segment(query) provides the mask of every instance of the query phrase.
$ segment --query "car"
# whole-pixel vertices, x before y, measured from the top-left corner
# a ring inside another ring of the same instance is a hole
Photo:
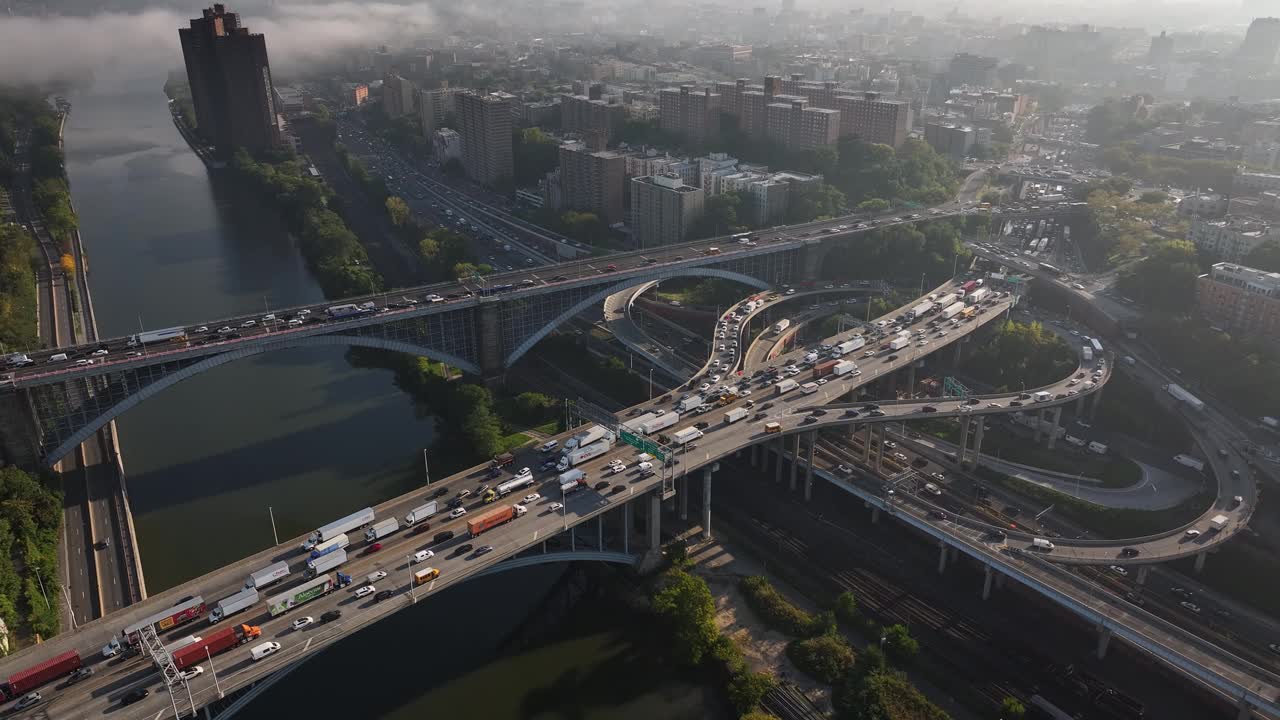
[[[1145,600],[1134,592],[1126,592],[1123,598],[1128,602],[1136,606],[1141,607],[1145,606]]]
[[[837,472],[843,475],[847,476],[852,475],[854,471],[852,467],[844,464],[839,464],[836,469]]]
[[[377,552],[382,549],[382,544],[378,542],[375,542],[366,547],[361,553],[361,555],[369,555]]]
[[[233,332],[233,329],[229,326],[222,326],[217,331],[218,334],[224,334]]]
[[[95,550],[104,550],[108,548],[110,544],[109,538],[105,538],[94,543]]]
[[[602,491],[608,488],[611,484],[607,481],[601,481],[596,483],[593,487],[595,491]]]
[[[67,684],[70,685],[92,676],[94,673],[94,668],[88,666],[84,666],[73,672],[67,679]]]
[[[933,406],[926,405],[921,408],[921,412],[930,413],[937,412],[937,407]]]
[[[1199,606],[1194,603],[1187,601],[1180,601],[1179,605],[1190,612],[1194,614],[1200,614],[1201,610]]]
[[[371,585],[365,585],[358,588],[354,591],[357,598],[363,598],[376,592],[376,586],[369,584]]]
[[[492,545],[485,545],[480,547],[475,550],[475,556],[481,556],[487,554],[491,552],[495,549]]]
[[[941,520],[946,520],[948,517],[946,513],[942,511],[938,510],[932,510],[928,512],[930,518]]]
[[[991,540],[1003,542],[1003,541],[1007,540],[1007,534],[1004,530],[996,529],[986,532],[986,537]]]
[[[291,626],[294,631],[299,631],[315,622],[314,618],[310,616],[306,616],[295,619],[292,623]]]
[[[377,570],[367,575],[367,580],[369,583],[373,583],[386,577],[388,573],[384,570]]]
[[[818,408],[811,411],[810,415],[817,417],[824,416],[826,415],[826,411],[820,408]]]
[[[1002,406],[1000,403],[996,402],[992,402],[988,403],[987,407],[992,408],[1001,408]]]
[[[1268,644],[1268,648],[1272,653],[1280,654],[1280,645],[1274,642]]]
[[[256,320],[251,319],[243,322],[240,325],[241,328],[247,328],[254,327],[258,324]]]
[[[869,413],[869,417],[883,417],[887,414],[882,411],[878,410],[874,410]]]
[[[456,494],[456,498],[461,499],[465,499],[471,495],[471,489],[463,489]]]
[[[1134,557],[1138,555],[1140,551],[1136,548],[1130,547],[1124,547],[1120,552],[1120,557]]]
[[[538,493],[532,493],[525,495],[522,502],[526,505],[536,502],[541,499],[541,495]]]
[[[466,508],[462,507],[457,507],[450,511],[449,515],[449,519],[457,519],[467,514]]]
[[[859,410],[852,408],[848,408],[850,409],[846,409],[842,415],[843,418],[855,418],[859,416]]]
[[[806,416],[801,423],[805,425],[810,424],[816,423],[820,420],[816,417],[812,416]]]
[[[127,706],[138,702],[144,699],[150,695],[150,689],[144,688],[135,688],[124,695],[121,700],[121,704]],[[32,693],[32,695],[38,695],[38,693]]]
[[[448,487],[438,487],[432,494],[431,498],[439,498],[448,493]]]
[[[180,677],[185,681],[191,680],[203,674],[203,667],[199,665],[188,667],[188,668],[180,672]]]
[[[1115,565],[1111,565],[1108,569],[1113,573],[1118,575],[1122,577],[1127,577],[1128,573],[1127,569],[1121,566]]]
[[[341,611],[334,609],[326,612],[321,615],[319,619],[320,624],[326,624],[335,621],[341,617]]]
[[[549,505],[549,511],[553,512],[561,510],[565,506],[559,502],[554,502]]]
[[[387,589],[378,592],[375,594],[374,599],[377,604],[392,597],[395,593],[395,591],[391,589]]]
[[[1184,600],[1191,600],[1195,593],[1185,588],[1176,586],[1170,588],[1170,593],[1183,599]]]
[[[1197,529],[1192,528],[1185,531],[1184,537],[1193,539],[1198,537],[1201,535],[1201,531]]]
[[[899,356],[895,354],[896,355],[891,355],[886,358],[886,361],[889,362],[895,361],[899,359]]]

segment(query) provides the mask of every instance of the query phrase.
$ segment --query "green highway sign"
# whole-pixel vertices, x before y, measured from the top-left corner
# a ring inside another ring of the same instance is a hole
[[[666,454],[659,445],[644,437],[636,435],[623,429],[620,433],[620,437],[623,442],[636,448],[642,452],[649,453],[662,462],[666,463]]]

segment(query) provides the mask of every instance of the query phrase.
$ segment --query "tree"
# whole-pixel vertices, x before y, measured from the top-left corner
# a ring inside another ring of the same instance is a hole
[[[777,687],[777,681],[772,674],[764,672],[753,672],[744,670],[733,675],[727,687],[727,693],[730,701],[738,713],[750,714],[768,694]]]
[[[403,226],[408,222],[410,215],[410,210],[407,204],[402,198],[393,195],[386,198],[385,203],[385,207],[389,218],[394,226],[399,227]]]
[[[1152,204],[1159,204],[1167,202],[1169,197],[1168,194],[1160,191],[1144,191],[1137,201],[1141,203]]]
[[[1153,309],[1169,312],[1185,312],[1191,308],[1196,298],[1196,281],[1201,272],[1197,250],[1191,242],[1183,240],[1157,242],[1148,246],[1147,259],[1120,276],[1119,287],[1127,296],[1136,298]]]
[[[826,183],[812,182],[810,183],[792,184],[787,206],[786,222],[791,223],[801,223],[823,218],[833,217],[843,210],[845,203],[845,196],[835,187]]]
[[[430,236],[422,238],[419,242],[418,249],[420,257],[425,261],[429,263],[434,261],[439,256],[440,250],[440,245],[438,241]]]
[[[599,244],[607,235],[609,231],[607,226],[596,214],[589,212],[567,211],[561,215],[560,220],[565,234],[570,238],[589,245]]]
[[[886,656],[897,665],[902,666],[908,665],[919,651],[918,642],[911,636],[907,627],[900,624],[895,624],[884,629],[884,648]]]
[[[854,663],[855,653],[843,637],[833,634],[824,634],[814,637],[792,641],[787,647],[787,656],[805,673],[826,684],[834,684],[844,677]]]
[[[536,127],[514,130],[512,141],[514,176],[513,180],[518,187],[534,185],[549,172],[557,167],[559,162],[559,143]]]
[[[871,198],[861,202],[856,206],[855,211],[859,213],[879,213],[889,210],[891,206],[889,202],[880,198]]]
[[[846,623],[853,623],[859,619],[858,601],[851,591],[843,591],[836,599],[834,611],[839,620]]]
[[[914,720],[949,720],[948,714],[925,698],[902,674],[895,672],[878,672],[858,679],[842,688],[835,698],[838,720],[886,720],[900,718],[910,718]]]
[[[848,676],[856,681],[872,674],[884,671],[888,668],[888,662],[884,652],[876,644],[869,644],[859,652],[854,663],[849,670]]]
[[[1026,714],[1026,708],[1017,698],[1009,696],[1004,698],[1001,704],[1000,720],[1022,720]]]
[[[1242,261],[1244,265],[1268,272],[1280,272],[1280,242],[1275,239],[1268,239],[1257,246],[1244,257]]]
[[[74,257],[68,253],[63,253],[60,258],[60,266],[63,271],[69,278],[76,274],[76,263]]]
[[[718,634],[714,620],[715,614],[714,600],[705,581],[682,570],[667,571],[659,588],[655,590],[651,598],[651,606],[662,621],[671,627],[673,640],[672,652],[677,661],[688,666],[697,666],[712,649]]]
[[[998,204],[1002,201],[1003,193],[997,189],[984,191],[980,197],[980,202],[987,203],[994,205]]]
[[[453,277],[459,280],[469,279],[478,274],[478,269],[475,264],[467,262],[461,262],[455,264],[452,269]]]

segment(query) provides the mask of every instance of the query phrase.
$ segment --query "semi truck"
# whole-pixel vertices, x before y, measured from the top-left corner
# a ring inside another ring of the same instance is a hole
[[[1174,456],[1174,461],[1203,473],[1204,467],[1204,462],[1194,457],[1184,454],[1179,454]]]
[[[378,541],[398,531],[400,527],[396,518],[392,517],[381,521],[366,530],[364,537],[367,542],[373,542]]]
[[[82,661],[77,651],[69,650],[9,676],[8,681],[10,697],[16,697],[58,678],[62,677],[82,667]]]
[[[965,302],[970,305],[976,305],[983,301],[990,293],[989,289],[985,287],[979,287],[966,294],[965,298]]]
[[[350,545],[349,536],[344,533],[317,545],[311,550],[309,558],[314,559],[338,549],[345,549]]]
[[[330,574],[321,575],[286,592],[270,598],[267,601],[268,611],[272,617],[277,617],[298,606],[302,605],[326,594],[334,588],[334,579]]]
[[[599,425],[595,425],[580,433],[579,433],[565,441],[564,446],[565,451],[571,450],[589,445],[602,439],[608,438],[611,443],[614,439],[611,431]]]
[[[1085,362],[1093,362],[1093,350],[1092,346],[1088,345],[1084,345],[1081,350],[1081,354],[1082,358]]]
[[[894,351],[899,350],[907,346],[911,342],[909,337],[898,336],[893,339],[889,342],[889,350]]]
[[[861,336],[857,336],[846,341],[837,344],[832,353],[832,357],[838,357],[850,353],[865,346],[866,342],[865,338]]]
[[[703,432],[697,428],[691,427],[687,427],[675,432],[672,436],[672,441],[674,445],[683,446],[692,441],[703,437]]]
[[[689,397],[685,398],[678,403],[675,410],[680,413],[684,413],[699,408],[703,403],[703,399],[700,395],[692,394]]]
[[[257,603],[259,599],[259,594],[256,588],[244,588],[236,593],[218,601],[208,616],[208,621],[210,625],[216,624],[227,617],[247,609]]]
[[[318,544],[332,538],[339,534],[347,533],[353,530],[361,528],[373,522],[375,518],[375,512],[370,506],[322,527],[312,533],[303,544],[303,549],[310,550]]]
[[[332,306],[326,309],[327,315],[332,319],[339,319],[359,315],[364,312],[357,304],[341,304],[340,305]]]
[[[794,380],[789,378],[779,381],[775,386],[776,390],[775,391],[776,395],[781,395],[791,391],[798,387],[800,385]]]
[[[316,559],[308,561],[305,576],[309,578],[313,578],[323,573],[338,567],[345,563],[349,557],[345,550],[340,549]]]
[[[642,428],[644,424],[660,416],[656,413],[648,412],[621,424],[623,428],[634,433],[643,433]]]
[[[524,514],[527,510],[523,505],[510,505],[497,508],[489,512],[468,521],[467,526],[469,534],[473,538],[477,537],[487,531],[511,521]]]
[[[122,633],[124,640],[130,644],[137,644],[141,632],[145,627],[153,626],[158,633],[164,632],[180,626],[197,618],[205,616],[207,609],[201,597],[197,596],[166,609],[158,612],[126,628]]]
[[[578,469],[574,469],[560,474],[557,479],[562,494],[568,494],[573,492],[582,487],[586,487],[588,475],[584,472]]]
[[[835,376],[841,376],[857,370],[857,363],[851,360],[842,360],[837,363],[833,369],[832,374]]]
[[[970,292],[979,286],[979,281],[975,280],[971,280],[966,282],[961,286],[960,290],[962,295]]]
[[[1170,384],[1164,387],[1169,395],[1197,411],[1204,411],[1205,404],[1200,399],[1193,395],[1177,384]]]
[[[941,313],[941,318],[944,320],[950,320],[960,314],[965,309],[965,303],[961,301],[950,303]]]
[[[187,340],[186,328],[180,327],[144,332],[130,336],[126,344],[129,348],[171,342],[181,342]]]
[[[1211,518],[1209,522],[1209,527],[1212,532],[1217,532],[1225,529],[1229,521],[1229,516],[1222,514],[1218,514]]]
[[[261,589],[281,580],[290,574],[289,565],[284,561],[278,561],[266,567],[249,574],[244,587]]]
[[[724,424],[731,424],[748,416],[749,410],[742,407],[734,408],[724,413]]]
[[[934,303],[931,301],[926,300],[919,303],[911,308],[905,313],[907,318],[910,320],[915,320],[922,317],[933,309]]]
[[[828,360],[816,365],[812,371],[812,378],[816,380],[826,377],[832,374],[835,367],[839,362],[838,360]]]
[[[241,623],[209,634],[197,642],[186,646],[171,655],[171,659],[178,670],[185,670],[227,650],[261,637],[261,627]]]
[[[935,299],[933,301],[936,307],[941,308],[947,308],[959,300],[960,296],[955,293],[946,293]]]
[[[532,486],[534,483],[534,478],[532,472],[524,472],[517,475],[512,479],[498,485],[496,490],[499,497],[505,496],[523,488]]]
[[[668,412],[653,418],[639,427],[640,432],[645,435],[649,435],[672,426],[678,422],[681,416],[680,412]],[[697,396],[691,396],[690,400],[697,397],[699,406],[701,404],[701,398]],[[681,410],[682,413],[688,410]],[[681,406],[685,404],[682,401]]]
[[[784,319],[774,324],[772,331],[774,335],[779,335],[784,332],[790,327],[791,323],[790,319]]]
[[[433,500],[421,506],[419,506],[407,513],[404,519],[406,526],[411,526],[432,516],[437,513],[437,502]]]
[[[584,447],[577,448],[564,454],[556,465],[556,469],[563,472],[577,465],[607,453],[613,447],[612,439],[603,439]]]

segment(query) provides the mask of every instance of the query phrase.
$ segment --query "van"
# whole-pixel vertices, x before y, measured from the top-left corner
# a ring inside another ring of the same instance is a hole
[[[539,449],[541,453],[549,453],[555,450],[558,446],[558,440],[550,440],[540,446]]]
[[[1048,540],[1041,538],[1033,538],[1033,549],[1034,549],[1044,552],[1050,552],[1055,549],[1055,545]]]
[[[651,463],[655,459],[654,456],[648,453],[640,453],[636,458],[638,462],[642,465],[646,463]]]
[[[65,353],[57,353],[50,356],[47,360],[48,363],[62,362],[68,360],[68,355]]]
[[[251,659],[256,662],[269,656],[280,650],[282,646],[277,642],[271,641],[257,645],[251,649]]]
[[[434,536],[433,541],[434,544],[438,544],[454,538],[454,532],[450,530],[446,530],[438,533]]]
[[[769,434],[780,433],[782,429],[780,423],[776,422],[770,422],[765,424],[764,433]]]
[[[653,463],[645,461],[647,462],[640,462],[637,466],[641,477],[646,477],[653,474]]]

